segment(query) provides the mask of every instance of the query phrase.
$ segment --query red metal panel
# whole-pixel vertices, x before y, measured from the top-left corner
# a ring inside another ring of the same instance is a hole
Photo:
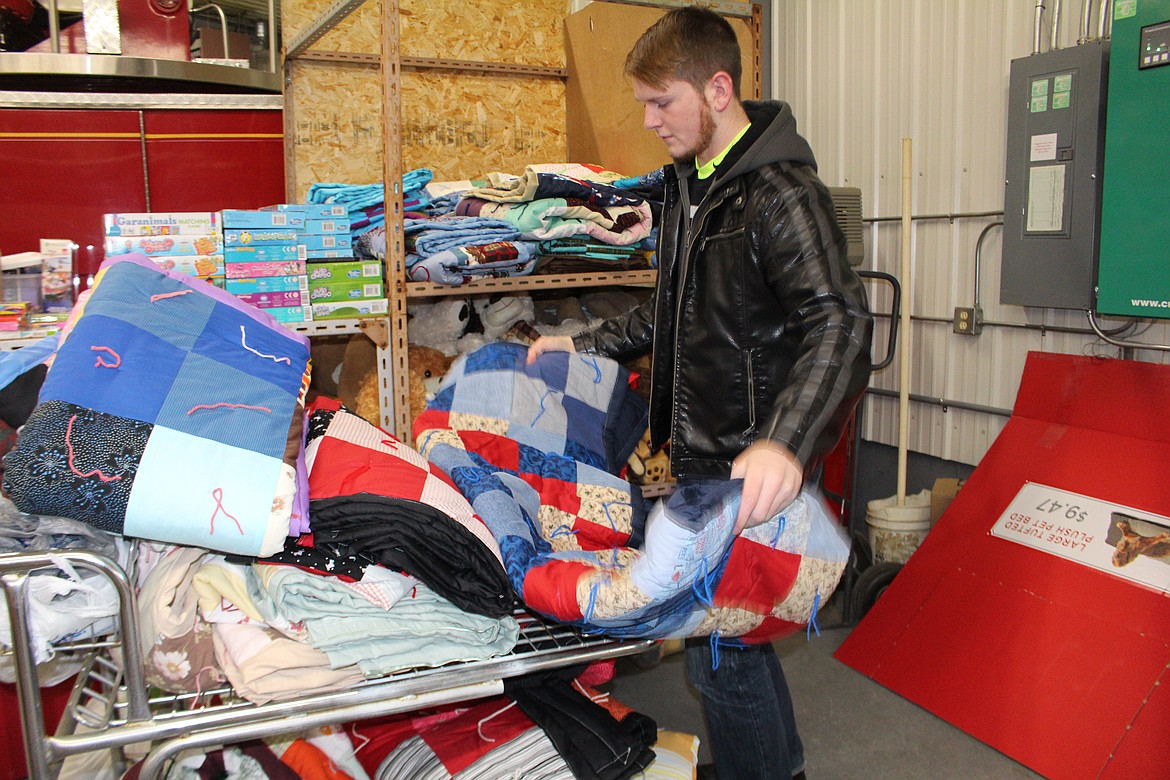
[[[119,0],[118,5],[121,47],[123,56],[190,61],[190,33],[187,3],[174,0]],[[87,50],[83,20],[62,29],[59,36],[61,53],[85,54]],[[47,39],[27,49],[31,52],[51,52],[51,42]]]
[[[1170,514],[1170,483],[1163,472],[1170,461],[1170,418],[1163,409],[1170,392],[1170,367],[1147,363],[1033,353],[1029,358],[1012,418],[944,515],[881,598],[837,652],[835,657],[1053,780],[1080,778],[1164,778],[1170,762],[1170,704],[1158,689],[1170,659],[1170,611],[1164,594],[1107,573],[989,535],[990,529],[1027,480],[1162,515]]]
[[[88,245],[101,247],[103,234],[101,215],[107,212],[145,210],[146,200],[142,168],[138,114],[134,111],[44,110],[0,109],[0,195],[0,252],[11,253],[39,250],[39,238],[68,238],[81,245],[83,256]]]
[[[284,198],[283,120],[280,110],[175,110],[147,112],[145,121],[147,154],[152,209],[156,211],[193,211],[231,208],[250,209],[281,202]]]

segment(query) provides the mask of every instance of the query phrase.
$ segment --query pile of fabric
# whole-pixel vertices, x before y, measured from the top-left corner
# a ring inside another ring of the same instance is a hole
[[[661,197],[645,177],[626,178],[593,164],[532,164],[519,175],[494,172],[479,180],[428,183],[422,190],[427,194],[407,205],[404,226],[407,271],[410,279],[457,286],[478,278],[596,270],[626,270],[649,267],[648,249],[653,247],[652,214]],[[372,226],[355,241],[355,252],[362,258],[385,260],[385,226]],[[310,197],[320,199],[331,185],[313,185],[321,188]]]
[[[836,587],[848,559],[848,540],[817,494],[806,491],[776,517],[737,536],[733,532],[740,491],[739,481],[691,484],[679,490],[650,514],[636,487],[614,476],[644,429],[644,405],[629,388],[628,373],[615,361],[591,355],[551,351],[529,366],[524,346],[497,342],[460,358],[450,368],[436,397],[416,420],[413,433],[419,450],[451,477],[499,542],[514,589],[530,609],[593,633],[663,639],[700,636],[741,643],[768,642],[804,627]]]

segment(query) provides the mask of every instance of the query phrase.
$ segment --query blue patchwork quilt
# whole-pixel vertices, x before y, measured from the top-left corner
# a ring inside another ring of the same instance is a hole
[[[142,255],[124,255],[103,263],[88,299],[76,307],[40,393],[38,405],[23,428],[16,448],[5,458],[4,489],[21,511],[74,518],[109,532],[245,555],[270,555],[282,549],[286,537],[308,530],[308,492],[303,456],[305,421],[304,400],[309,378],[309,340],[277,324],[272,317],[201,280],[161,270]]]

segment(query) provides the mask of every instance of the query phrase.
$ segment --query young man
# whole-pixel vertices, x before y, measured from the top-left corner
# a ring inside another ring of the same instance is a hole
[[[666,189],[658,240],[658,280],[654,297],[638,309],[572,337],[542,338],[530,347],[529,362],[548,350],[594,352],[621,359],[652,352],[650,427],[654,445],[670,441],[671,470],[677,479],[742,478],[744,491],[736,529],[763,523],[787,505],[837,441],[869,378],[871,321],[862,284],[847,263],[845,245],[829,193],[817,176],[812,149],[799,134],[787,103],[740,101],[741,58],[734,31],[726,20],[711,11],[692,7],[672,10],[643,34],[627,57],[624,70],[644,111],[645,127],[662,139],[675,163],[665,169]],[[707,640],[688,642],[687,673],[701,694],[717,776],[726,780],[802,777],[804,760],[786,680],[771,644],[721,648],[717,669]]]

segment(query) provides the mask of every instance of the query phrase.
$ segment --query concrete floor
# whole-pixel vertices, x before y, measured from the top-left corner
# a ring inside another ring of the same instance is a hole
[[[839,611],[831,601],[820,614],[821,635],[808,641],[803,633],[781,640],[776,644],[794,700],[798,726],[805,748],[807,776],[812,780],[1030,780],[1041,776],[834,659],[832,655],[847,636],[851,627],[824,628],[839,623]],[[658,664],[644,669],[632,659],[619,659],[614,681],[605,687],[616,699],[654,718],[660,727],[699,735],[701,762],[710,761],[698,698],[687,682],[682,653],[665,656]]]

